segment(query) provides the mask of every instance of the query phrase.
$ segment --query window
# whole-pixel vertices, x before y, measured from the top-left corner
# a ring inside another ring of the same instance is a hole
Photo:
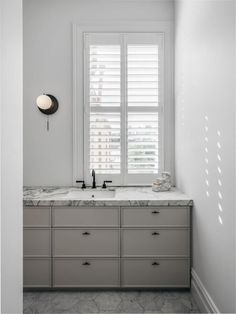
[[[157,175],[163,168],[163,161],[162,157],[163,147],[162,139],[163,109],[163,35],[155,33],[128,33],[124,34],[112,33],[85,33],[84,38],[84,152],[85,179],[90,178],[91,170],[95,170],[99,181],[112,179],[114,185],[131,184],[150,184]]]

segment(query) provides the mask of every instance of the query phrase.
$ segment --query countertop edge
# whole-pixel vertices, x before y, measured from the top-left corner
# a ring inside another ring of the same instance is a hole
[[[33,207],[42,206],[46,206],[50,207],[54,206],[79,207],[123,207],[128,206],[126,207],[168,206],[193,206],[193,200],[177,189],[173,187],[170,191],[162,192],[153,192],[150,187],[117,187],[116,190],[117,195],[113,198],[101,199],[68,199],[68,193],[76,190],[79,188],[71,187],[25,187],[24,190],[23,201],[23,205]]]
[[[56,201],[50,200],[24,200],[23,203],[24,206],[34,207],[47,206],[51,207],[52,206],[56,206],[79,207],[108,207],[113,206],[122,207],[126,206],[131,207],[139,207],[146,206],[144,207],[159,206],[193,206],[193,200],[118,200],[114,201],[98,200],[72,200],[74,201],[66,200],[60,200]]]

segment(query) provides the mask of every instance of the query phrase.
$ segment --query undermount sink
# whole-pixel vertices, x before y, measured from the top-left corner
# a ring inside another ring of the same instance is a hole
[[[69,192],[66,196],[66,198],[73,200],[90,199],[105,199],[114,198],[115,196],[115,190],[99,190],[93,189],[95,190],[74,190]]]

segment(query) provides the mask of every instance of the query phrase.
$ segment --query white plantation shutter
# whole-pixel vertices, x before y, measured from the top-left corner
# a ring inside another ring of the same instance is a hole
[[[159,159],[159,142],[160,128],[158,112],[159,102],[159,81],[160,77],[159,66],[159,49],[158,44],[131,44],[127,43],[127,110],[128,114],[127,133],[127,166],[128,174],[157,174],[160,168]]]
[[[90,122],[89,129],[90,127],[89,148],[89,170],[94,169],[97,174],[120,174],[120,113],[114,113],[106,112],[101,113],[91,112],[90,115]]]
[[[162,108],[163,104],[162,95],[162,73],[163,69],[162,50],[162,34],[102,34],[85,34],[85,87],[84,91],[85,109],[85,145],[84,155],[87,179],[94,168],[100,181],[107,179],[112,179],[114,184],[138,184],[151,183],[162,167]]]
[[[128,174],[154,174],[158,173],[159,167],[159,147],[158,142],[159,128],[158,113],[154,112],[145,113],[136,111],[138,112],[128,112],[128,128],[127,137],[128,141],[127,156],[128,154],[127,162]]]

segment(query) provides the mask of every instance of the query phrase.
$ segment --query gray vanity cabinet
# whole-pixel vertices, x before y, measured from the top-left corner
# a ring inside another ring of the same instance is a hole
[[[190,207],[174,206],[167,206],[165,207],[125,207],[121,208],[121,287],[127,287],[190,287]]]
[[[26,206],[28,207],[24,207],[23,216],[23,225],[25,228],[32,227],[38,228],[43,227],[51,227],[51,208],[49,207],[44,207],[34,206],[30,207]]]
[[[164,227],[162,226],[169,227],[184,227],[189,226],[189,207],[179,207],[167,206],[165,207],[162,206],[158,207],[125,207],[121,208],[121,218],[123,227],[159,227],[157,226]]]
[[[176,228],[162,229],[157,228],[147,229],[146,228],[134,229],[126,228],[122,230],[122,252],[121,250],[122,257],[150,256],[185,256],[183,257],[189,256],[189,231],[185,229],[174,229]]]
[[[31,207],[25,207],[23,213],[23,223],[24,227],[23,234],[23,250],[24,254],[23,271],[23,277],[24,287],[32,287],[47,288],[51,287],[52,282],[51,279],[51,266],[52,262],[51,255],[51,207],[41,207],[33,206]]]
[[[122,260],[122,286],[127,287],[189,287],[189,259],[165,258],[141,258],[135,258],[133,259],[126,259]]]
[[[24,258],[23,267],[23,277],[24,287],[29,288],[47,288],[51,287],[51,258],[36,258],[34,257],[30,258],[26,257],[28,258]]]
[[[184,206],[122,207],[117,206],[111,207],[67,207],[63,206],[41,207],[24,207],[24,287],[39,287],[64,288],[75,287],[190,287],[190,207]]]
[[[112,227],[119,227],[120,222],[119,221],[119,217],[120,213],[119,211],[119,207],[66,207],[60,206],[62,207],[53,207],[52,210],[53,227]]]
[[[102,257],[100,256],[113,257],[119,257],[119,229],[99,229],[89,228],[85,229],[67,228],[53,228],[53,257],[66,257],[95,256]]]
[[[52,210],[52,230],[53,248],[52,252],[53,260],[53,287],[119,287],[120,283],[120,207],[54,207]]]
[[[119,287],[120,281],[120,268],[119,259],[107,259],[103,257],[99,258],[55,258],[53,262],[53,286],[56,287]]]

